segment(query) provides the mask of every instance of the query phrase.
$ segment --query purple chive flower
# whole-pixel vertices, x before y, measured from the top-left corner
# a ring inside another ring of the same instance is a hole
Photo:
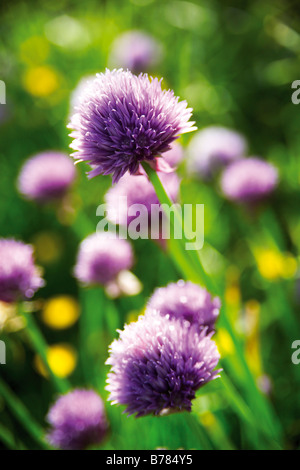
[[[163,165],[162,159],[157,157],[170,149],[170,145],[180,134],[194,130],[193,123],[189,121],[191,114],[191,110],[185,101],[180,102],[171,90],[162,90],[160,81],[156,78],[149,78],[147,74],[134,75],[129,71],[124,71],[120,69],[97,74],[95,80],[87,86],[68,127],[74,130],[70,135],[74,138],[71,147],[76,151],[72,155],[76,160],[89,162],[93,169],[89,172],[90,177],[102,174],[106,175],[112,174],[113,182],[117,182],[128,170],[131,175],[139,172],[141,161],[148,161],[157,169],[162,169]]]
[[[148,301],[146,315],[152,315],[153,311],[157,311],[161,315],[179,319],[196,325],[201,328],[208,327],[211,331],[219,314],[221,303],[218,297],[212,298],[207,290],[191,282],[185,282],[181,280],[176,283],[172,283],[165,287],[156,289],[154,293]]]
[[[40,275],[39,269],[34,264],[33,253],[33,249],[31,245],[27,245],[22,242],[11,239],[0,239],[0,301],[9,302],[13,302],[20,299],[32,297],[36,290],[43,286],[44,282]]]
[[[175,319],[169,319],[154,312],[151,316],[147,315],[140,316],[138,321],[125,326],[118,340],[113,341],[110,347],[110,355],[106,363],[112,367],[107,380],[107,389],[110,393],[109,400],[114,404],[126,405],[126,412],[130,415],[136,413],[136,417],[151,414],[156,415],[185,410],[190,411],[192,402],[198,389],[205,384],[218,376],[219,370],[214,370],[218,363],[220,356],[215,343],[211,338],[212,332],[207,335],[206,328],[199,332],[197,325]]]
[[[76,171],[71,159],[63,153],[51,151],[47,151],[36,155],[27,160],[23,166],[20,173],[17,184],[19,192],[27,198],[38,202],[43,203],[62,198],[66,193],[74,181],[76,176]]]
[[[130,269],[134,263],[133,254],[131,246],[127,240],[114,237],[113,235],[106,232],[101,233],[96,233],[89,236],[82,241],[80,245],[74,272],[75,277],[81,282],[88,285],[93,284],[98,284],[105,285],[114,280],[121,271]]]
[[[137,74],[144,71],[147,71],[158,64],[161,60],[163,55],[163,49],[161,44],[151,36],[141,31],[128,31],[117,37],[113,43],[110,55],[109,62],[113,67],[129,69],[133,72]]]
[[[215,126],[211,126],[201,130],[194,135],[189,144],[188,151],[189,158],[187,162],[190,173],[195,173],[204,178],[210,178],[214,172],[230,163],[243,157],[247,149],[247,144],[245,139],[238,133],[232,130],[226,128]]]
[[[100,444],[105,436],[108,426],[103,402],[100,396],[92,390],[86,390],[76,389],[64,395],[60,396],[50,409],[47,418],[52,428],[47,435],[48,442],[54,447],[64,450],[81,450],[93,445]]]
[[[105,199],[107,206],[107,217],[111,222],[124,226],[129,225],[132,220],[134,220],[137,215],[129,215],[128,212],[129,208],[134,204],[141,204],[145,206],[147,211],[147,217],[150,224],[151,218],[151,205],[158,205],[159,201],[156,195],[153,185],[145,175],[139,175],[133,176],[127,173],[119,182],[111,187],[105,195]],[[176,173],[163,173],[159,172],[158,175],[168,195],[173,202],[176,202],[178,197],[180,183],[180,179]]]
[[[221,181],[221,188],[225,196],[229,199],[239,202],[248,203],[257,202],[270,195],[276,186],[278,181],[278,171],[273,165],[256,157],[252,157],[232,163],[224,171]]]

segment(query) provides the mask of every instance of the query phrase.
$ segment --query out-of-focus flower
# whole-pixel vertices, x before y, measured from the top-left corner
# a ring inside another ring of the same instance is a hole
[[[60,396],[48,411],[47,420],[51,426],[51,429],[47,435],[48,442],[54,447],[64,450],[82,450],[90,446],[100,444],[105,436],[108,428],[104,405],[100,396],[93,390],[76,389],[64,395]]]
[[[265,278],[269,280],[274,280],[278,279],[281,275],[282,269],[282,258],[281,253],[275,251],[270,249],[265,250],[257,250],[257,261],[258,269],[261,275]]]
[[[165,414],[178,411],[191,410],[191,405],[197,390],[206,383],[218,376],[219,371],[215,370],[220,356],[214,341],[210,338],[212,333],[207,335],[205,328],[200,333],[197,325],[175,319],[171,319],[154,312],[150,315],[140,316],[137,322],[125,326],[124,330],[120,332],[120,338],[112,343],[110,347],[110,355],[106,363],[112,366],[108,376],[106,389],[111,393],[109,399],[114,404],[126,405],[126,412],[131,415],[142,416],[149,414]]]
[[[152,315],[153,311],[157,311],[161,315],[179,319],[183,321],[187,321],[191,324],[195,324],[200,329],[206,326],[211,331],[219,314],[221,303],[218,297],[212,298],[207,290],[191,282],[185,282],[181,280],[176,283],[172,283],[165,287],[156,289],[154,293],[149,300],[147,306],[146,315]]]
[[[241,294],[240,289],[238,285],[232,284],[227,287],[225,293],[225,298],[226,304],[233,306],[239,305],[241,298]]]
[[[292,278],[296,274],[297,268],[297,262],[291,254],[287,253],[281,253],[272,249],[266,249],[258,248],[254,250],[254,252],[256,258],[258,269],[262,277],[270,281],[274,281],[280,278]]]
[[[0,332],[4,330],[9,332],[13,332],[18,331],[22,329],[26,326],[24,318],[20,314],[18,316],[17,305],[13,303],[1,302],[0,300]]]
[[[36,155],[27,160],[23,166],[20,173],[17,184],[19,192],[27,198],[40,203],[44,203],[59,199],[63,197],[73,183],[76,177],[76,171],[70,158],[63,153],[51,151],[47,151]]]
[[[202,425],[206,427],[207,428],[213,428],[216,426],[217,422],[216,418],[215,418],[214,414],[207,410],[203,412],[202,411],[200,418]]]
[[[13,302],[22,299],[32,297],[36,290],[43,286],[44,282],[40,274],[40,270],[34,265],[33,250],[32,245],[27,245],[22,242],[11,239],[0,239],[0,300],[6,302]]]
[[[77,353],[71,345],[67,344],[56,344],[48,347],[47,352],[47,358],[48,364],[52,372],[58,377],[63,378],[67,377],[72,374],[77,364]],[[48,372],[40,356],[36,355],[34,361],[36,368],[40,374],[47,378],[48,376]]]
[[[81,242],[78,253],[77,260],[74,270],[75,277],[81,282],[87,285],[100,284],[105,285],[116,279],[120,272],[131,268],[134,260],[133,253],[130,243],[126,240],[118,238],[107,232],[91,234]]]
[[[243,327],[245,338],[245,349],[247,362],[253,374],[257,377],[262,374],[262,363],[261,358],[260,337],[259,325],[260,311],[260,306],[259,302],[255,299],[251,299],[245,303],[245,306],[243,318]]]
[[[234,353],[235,349],[234,344],[231,337],[226,329],[222,328],[219,328],[216,334],[215,340],[222,356],[230,355]]]
[[[295,275],[297,271],[298,267],[298,263],[294,256],[289,253],[285,253],[284,255],[282,271],[282,277],[288,279],[293,278]]]
[[[29,68],[24,75],[23,80],[25,90],[34,96],[43,98],[48,96],[55,92],[58,88],[60,84],[60,79],[56,71],[52,68],[46,65],[42,66],[33,67]]]
[[[225,196],[229,199],[237,202],[246,203],[254,203],[264,199],[272,193],[278,182],[278,171],[273,165],[256,157],[253,157],[240,160],[231,164],[225,169],[221,179],[221,188]]]
[[[61,295],[52,298],[46,301],[43,308],[42,313],[42,319],[45,324],[50,327],[54,329],[64,329],[69,327],[73,325],[77,320],[79,316],[80,310],[78,302],[74,298],[70,296],[65,295]]]
[[[138,294],[142,291],[143,286],[139,279],[131,272],[127,270],[123,270],[119,272],[119,273],[113,281],[109,282],[105,285],[105,291],[108,296],[112,298],[116,298],[122,295],[133,296]]]
[[[49,41],[56,45],[66,49],[75,50],[80,50],[86,48],[90,41],[90,35],[88,30],[81,21],[68,15],[62,15],[52,19],[45,24],[45,34]]]
[[[188,147],[188,156],[187,163],[189,171],[198,175],[204,178],[210,178],[216,171],[232,162],[237,160],[243,157],[247,149],[247,143],[243,136],[233,130],[216,126],[210,126],[196,133],[191,140]]]
[[[159,64],[163,55],[163,49],[161,44],[149,34],[141,31],[129,31],[122,34],[116,38],[112,45],[109,62],[112,67],[120,67],[131,70],[135,74],[148,71],[153,67]]]
[[[170,166],[172,168],[176,168],[181,161],[183,160],[184,156],[183,148],[182,148],[181,144],[175,141],[171,146],[171,149],[166,152],[162,155],[163,157],[167,162]]]
[[[272,391],[273,387],[272,381],[271,380],[269,376],[265,374],[263,374],[257,378],[257,385],[260,390],[266,395],[270,395]]]
[[[144,175],[133,176],[129,174],[125,174],[119,182],[111,187],[105,195],[105,199],[107,206],[107,217],[111,222],[125,226],[129,225],[131,221],[135,219],[136,214],[129,214],[129,208],[135,204],[142,204],[146,209],[145,214],[139,214],[139,219],[141,222],[141,232],[144,225],[142,222],[144,215],[147,219],[146,227],[151,221],[151,206],[160,204],[153,186],[149,179]],[[180,181],[177,173],[163,173],[159,172],[158,175],[168,195],[173,202],[176,202],[178,197]]]
[[[92,177],[102,174],[106,175],[112,174],[114,183],[118,181],[128,170],[130,174],[135,174],[140,171],[141,162],[146,161],[159,170],[169,165],[164,163],[161,154],[169,150],[171,144],[180,134],[194,130],[193,123],[189,121],[192,112],[185,101],[180,102],[171,90],[162,90],[161,83],[157,78],[151,79],[145,74],[135,76],[131,72],[120,69],[97,74],[95,80],[86,87],[81,97],[77,111],[72,117],[69,126],[73,131],[70,135],[74,139],[71,146],[76,152],[71,155],[77,160],[89,162],[93,170],[88,174]]]

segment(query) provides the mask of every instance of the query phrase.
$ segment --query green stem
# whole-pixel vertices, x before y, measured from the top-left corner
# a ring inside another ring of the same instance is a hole
[[[26,326],[26,331],[34,349],[41,358],[46,369],[52,381],[58,392],[64,393],[70,389],[71,387],[67,380],[59,377],[55,375],[49,365],[47,354],[48,346],[37,325],[35,321],[33,313],[28,313],[21,310],[21,316],[25,319],[27,327]]]
[[[172,241],[180,253],[176,254],[175,261],[176,264],[181,263],[184,258],[190,261],[188,269],[192,274],[192,276],[197,278],[203,284],[213,293],[217,293],[217,289],[215,285],[206,273],[200,261],[198,250],[185,250],[186,243],[190,243],[190,240],[187,240],[184,233],[181,215],[175,206],[174,209],[174,221],[167,210],[165,213],[166,217],[167,217],[171,227],[175,231],[175,227],[182,236],[181,240],[173,238]],[[156,172],[149,165],[145,165],[144,168],[150,180],[153,185],[159,200],[161,204],[166,204],[169,208],[174,205],[168,196]],[[174,257],[173,249],[171,255]]]
[[[7,405],[10,409],[13,414],[23,426],[32,437],[44,448],[49,448],[44,440],[44,432],[42,428],[37,424],[23,404],[15,395],[5,383],[1,378],[0,380],[0,393],[3,397]]]
[[[223,370],[221,377],[221,382],[227,396],[240,416],[244,419],[245,423],[251,426],[253,430],[259,432],[263,436],[267,438],[273,449],[281,449],[281,448],[277,441],[276,436],[272,436],[268,424],[262,419],[261,421],[257,420],[251,409],[249,407],[244,401],[241,397],[224,371]]]
[[[252,405],[258,407],[258,414],[263,416],[269,426],[265,430],[272,441],[275,437],[279,440],[280,432],[280,428],[267,402],[258,389],[253,376],[244,357],[244,351],[242,346],[236,338],[226,311],[223,293],[218,289],[213,281],[207,275],[201,263],[200,254],[194,250],[185,250],[185,238],[178,240],[173,239],[174,247],[179,252],[174,257],[174,250],[171,251],[171,255],[186,277],[189,278],[191,272],[198,282],[204,284],[211,292],[220,296],[223,305],[222,314],[222,320],[232,338],[237,354],[238,359],[243,369],[250,388],[251,400]],[[157,174],[149,165],[145,165],[144,168],[148,176],[154,187],[160,203],[165,204],[169,207],[173,205],[167,194]],[[181,215],[175,209],[175,221],[172,220],[169,212],[165,213],[173,229],[177,222],[182,229],[182,224]],[[241,412],[239,396],[237,392],[234,394],[230,393],[230,398],[237,401],[234,407],[241,417],[244,419],[245,415]],[[190,260],[188,272],[186,269],[186,259]],[[227,392],[232,391],[227,387]],[[184,231],[180,231],[184,236]]]
[[[199,442],[201,443],[201,448],[204,450],[213,450],[213,447],[206,433],[206,431],[202,426],[197,417],[194,413],[186,413],[186,418],[189,425],[194,434],[199,438]]]
[[[16,450],[17,446],[15,442],[14,438],[11,432],[1,424],[0,425],[0,439],[8,449]]]

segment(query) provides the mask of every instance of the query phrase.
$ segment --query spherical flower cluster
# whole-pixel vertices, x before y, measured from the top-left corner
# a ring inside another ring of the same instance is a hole
[[[120,337],[110,345],[110,355],[106,363],[112,367],[107,380],[107,389],[110,393],[109,399],[114,404],[126,405],[126,412],[138,416],[152,414],[156,415],[185,410],[190,411],[192,402],[198,389],[205,384],[218,376],[219,371],[215,370],[220,356],[214,342],[211,338],[212,333],[207,334],[206,328],[199,331],[198,325],[180,321],[174,318],[170,319],[153,310],[152,315],[139,316],[138,321],[125,326],[124,330],[120,332]]]
[[[62,198],[66,193],[76,178],[76,171],[71,159],[63,153],[52,151],[48,151],[36,155],[26,161],[21,170],[17,184],[19,192],[27,198],[42,203],[48,202]]]
[[[64,450],[81,450],[93,445],[101,443],[107,431],[108,425],[106,418],[103,402],[100,396],[92,390],[86,390],[76,389],[64,395],[60,396],[50,409],[47,418],[52,428],[47,435],[48,442],[54,447]]]
[[[256,157],[252,157],[235,162],[228,166],[224,171],[221,181],[221,189],[226,197],[234,201],[245,203],[254,203],[263,199],[272,193],[276,186],[278,181],[278,171],[273,165]]]
[[[137,74],[144,71],[147,71],[158,64],[161,61],[163,53],[162,45],[150,35],[140,31],[128,31],[117,37],[113,43],[109,59],[109,62],[112,67],[120,67],[131,70],[132,72]]]
[[[118,238],[108,232],[96,233],[89,236],[82,241],[79,248],[76,265],[74,269],[74,276],[81,282],[88,285],[95,284],[105,285],[114,280],[121,271],[130,269],[134,262],[132,249],[130,243],[126,240]]]
[[[199,131],[190,141],[188,149],[188,165],[190,172],[195,173],[204,178],[210,178],[215,171],[244,156],[247,149],[247,144],[244,138],[238,133],[232,130],[226,128],[215,126],[210,126]]]
[[[142,204],[146,209],[145,214],[150,224],[151,220],[151,206],[160,204],[153,186],[146,175],[139,175],[133,176],[127,173],[117,184],[111,187],[105,195],[105,199],[107,206],[107,217],[111,222],[124,226],[129,225],[132,220],[136,217],[135,213],[130,213],[129,208],[135,204]],[[159,172],[158,175],[168,195],[173,202],[176,202],[178,197],[180,182],[178,175],[175,173],[163,173]],[[143,217],[143,214],[140,215],[140,221]]]
[[[44,282],[40,275],[38,268],[34,265],[33,252],[33,247],[22,242],[11,239],[0,239],[0,300],[6,302],[13,302],[20,299],[32,297],[36,290],[43,286]]]
[[[170,145],[180,134],[194,130],[193,123],[189,121],[191,114],[191,110],[185,101],[180,102],[171,90],[162,90],[161,83],[157,78],[151,79],[145,74],[135,76],[131,72],[120,69],[97,74],[95,80],[86,87],[77,107],[77,112],[73,115],[69,127],[74,130],[70,135],[74,139],[71,146],[75,151],[72,155],[76,160],[89,162],[93,170],[88,174],[92,177],[101,174],[107,175],[112,173],[113,181],[117,182],[128,170],[130,174],[136,174],[139,170],[141,162],[147,161],[157,168],[160,155],[170,149]]]
[[[181,280],[176,283],[172,283],[165,287],[156,289],[156,290],[149,300],[147,306],[146,314],[152,314],[152,310],[156,310],[161,315],[179,319],[183,321],[187,321],[191,324],[195,324],[200,329],[207,326],[211,331],[219,314],[221,303],[218,297],[213,298],[207,290],[191,282],[185,282]]]

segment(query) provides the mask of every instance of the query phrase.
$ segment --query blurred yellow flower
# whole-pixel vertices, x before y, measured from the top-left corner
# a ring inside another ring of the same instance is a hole
[[[260,310],[260,303],[255,299],[249,299],[245,304],[245,306],[246,312],[256,317],[259,314]]]
[[[0,332],[4,330],[8,332],[14,332],[24,328],[25,324],[24,319],[18,313],[16,304],[12,304],[0,301]]]
[[[202,413],[200,417],[201,422],[204,426],[209,428],[210,427],[214,426],[216,423],[216,419],[214,415],[210,411],[206,411]]]
[[[60,80],[58,74],[54,69],[49,66],[44,66],[30,67],[25,73],[23,79],[23,83],[26,90],[27,91],[34,96],[41,97],[46,97],[50,95],[58,89]]]
[[[32,240],[35,250],[35,254],[37,261],[47,264],[52,262],[58,259],[61,253],[62,249],[62,243],[60,238],[57,234],[45,231],[44,232],[40,232],[36,234]]]
[[[229,354],[233,354],[234,352],[234,344],[228,332],[224,328],[220,328],[217,332],[216,337],[216,342],[221,355],[221,356],[225,356]]]
[[[255,299],[251,299],[245,303],[245,307],[246,347],[246,353],[247,361],[251,369],[255,376],[259,376],[262,372],[262,368],[260,348],[260,334],[259,327],[260,303]]]
[[[47,353],[47,358],[49,366],[53,373],[60,378],[64,378],[70,375],[74,370],[76,366],[77,362],[77,353],[70,345],[66,344],[57,344],[49,347]],[[49,374],[40,356],[36,355],[34,359],[34,363],[37,370],[40,374],[47,378]]]
[[[290,254],[286,254],[284,260],[282,270],[282,277],[287,278],[293,278],[296,273],[297,272],[298,266],[296,259],[291,255]]]
[[[231,285],[227,287],[225,293],[225,300],[227,304],[235,305],[240,303],[241,295],[240,289],[238,285]]]
[[[276,280],[280,278],[280,277],[289,278],[293,277],[295,275],[297,268],[297,262],[293,256],[288,253],[284,254],[271,249],[266,249],[264,250],[257,250],[255,254],[257,262],[258,269],[262,277],[268,280]]]
[[[269,280],[274,280],[278,279],[281,275],[282,271],[282,258],[281,254],[273,250],[267,249],[268,250],[259,251],[257,254],[257,261],[258,269],[261,275],[265,278]]]
[[[46,301],[43,308],[42,313],[42,319],[45,324],[50,327],[54,329],[64,329],[69,327],[73,325],[77,320],[79,316],[80,310],[79,304],[73,297],[66,295],[61,295],[52,298]]]

